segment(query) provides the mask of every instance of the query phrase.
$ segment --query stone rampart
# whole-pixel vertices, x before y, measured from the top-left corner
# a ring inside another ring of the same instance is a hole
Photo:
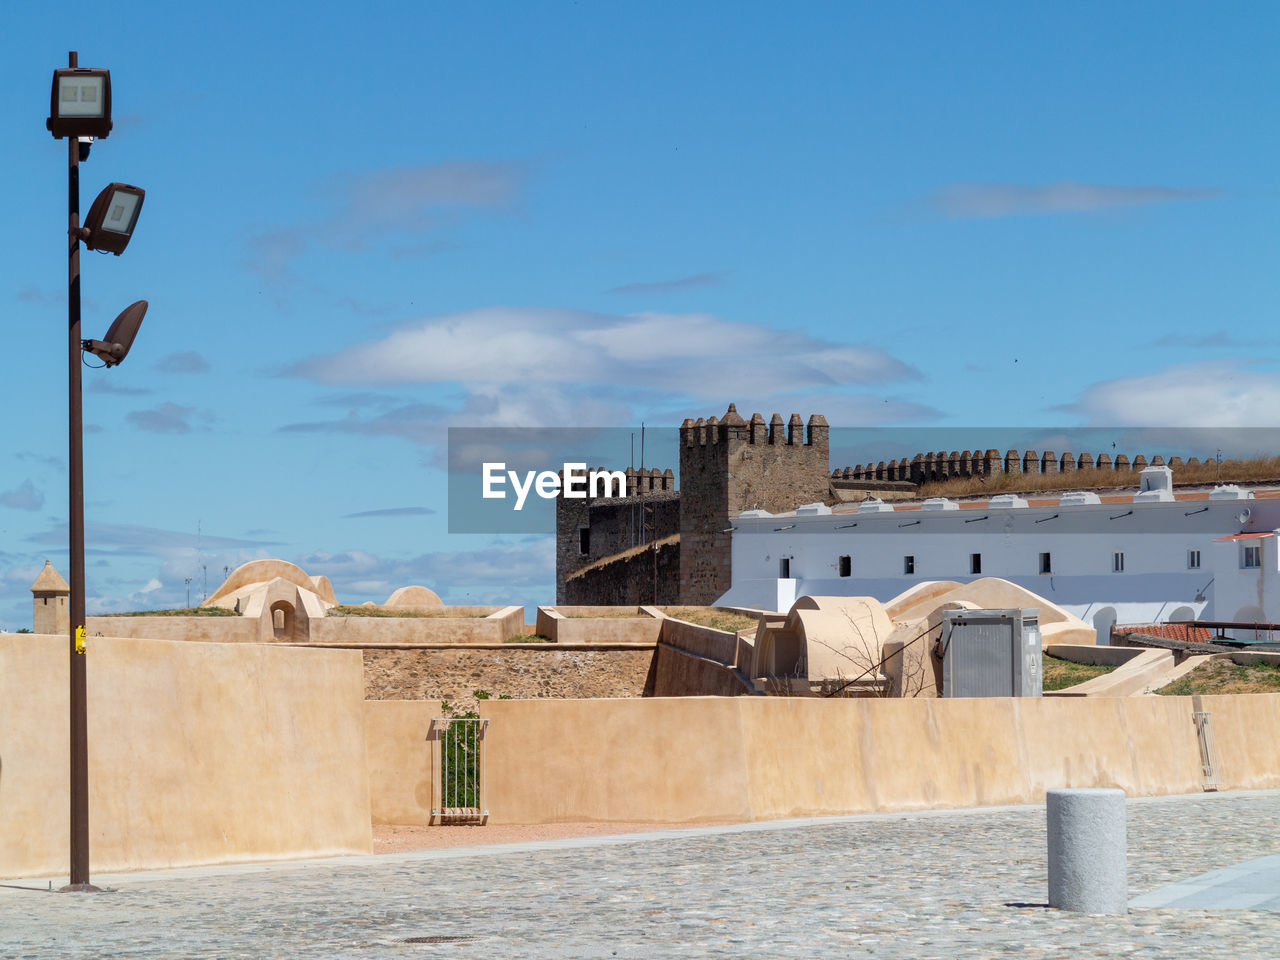
[[[1185,464],[1181,457],[1173,456],[1167,461],[1159,454],[1149,460],[1142,454],[1136,455],[1131,462],[1125,453],[1116,455],[1065,452],[1059,455],[1052,451],[1027,450],[1020,454],[1017,450],[1008,450],[1002,455],[995,449],[958,451],[938,451],[919,453],[910,458],[869,463],[832,470],[830,480],[894,481],[918,484],[955,478],[992,476],[1004,473],[1047,474],[1099,469],[1117,471],[1139,471],[1148,466],[1166,465],[1175,469]],[[1185,466],[1199,465],[1196,457],[1186,460]]]

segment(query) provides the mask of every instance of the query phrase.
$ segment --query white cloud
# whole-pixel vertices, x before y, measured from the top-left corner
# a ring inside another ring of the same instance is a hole
[[[802,332],[726,320],[702,314],[645,313],[620,316],[557,308],[491,307],[420,321],[338,353],[304,360],[289,372],[332,385],[461,383],[480,387],[475,392],[501,405],[507,385],[573,383],[674,393],[718,402],[750,385],[755,390],[786,392],[802,387],[867,386],[920,378],[917,370],[876,347],[816,339]]]
[[[1161,371],[1104,381],[1088,387],[1076,402],[1062,409],[1084,416],[1089,424],[1232,428],[1280,426],[1280,372],[1249,367],[1247,361],[1224,359],[1171,366]]]

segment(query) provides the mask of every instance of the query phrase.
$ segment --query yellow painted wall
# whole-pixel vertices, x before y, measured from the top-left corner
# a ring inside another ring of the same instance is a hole
[[[361,656],[358,651],[301,649],[251,644],[215,644],[142,639],[90,638],[87,650],[89,745],[91,871],[99,871],[367,852],[371,849]],[[65,873],[68,867],[67,639],[59,637],[4,634],[0,644],[0,877]]]
[[[492,720],[486,739],[489,807],[493,823],[531,823],[582,820],[689,821],[780,817],[1042,801],[1047,788],[1116,786],[1135,796],[1195,792],[1201,789],[1200,757],[1189,697],[886,700],[753,697],[695,698],[575,701],[485,701],[479,711]],[[1280,695],[1203,698],[1214,717],[1225,788],[1280,787],[1280,743],[1269,734],[1280,724]]]
[[[311,619],[309,641],[314,644],[353,645],[450,643],[455,644],[484,643],[500,644],[524,632],[524,612],[522,607],[511,606],[502,608],[444,608],[448,610],[494,610],[484,617],[387,617],[333,616]]]
[[[181,616],[96,617],[87,617],[86,628],[89,636],[129,637],[183,641],[233,643],[258,642],[260,626],[257,618],[237,617]]]
[[[429,737],[432,720],[441,717],[440,701],[380,701],[365,701],[365,714],[372,823],[382,824],[423,824],[429,822],[433,796],[433,749]]]

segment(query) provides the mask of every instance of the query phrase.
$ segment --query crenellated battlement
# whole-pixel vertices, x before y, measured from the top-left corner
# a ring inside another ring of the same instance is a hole
[[[997,449],[917,453],[911,458],[861,464],[832,471],[830,477],[833,481],[846,480],[874,480],[905,481],[918,484],[955,478],[994,476],[1000,474],[1049,474],[1074,472],[1078,470],[1139,471],[1149,466],[1166,465],[1175,469],[1185,464],[1181,457],[1173,456],[1166,461],[1160,454],[1149,458],[1139,453],[1131,460],[1124,454],[1099,453],[1096,457],[1089,453],[1065,453],[1008,450],[1002,456]],[[1186,467],[1198,465],[1198,458],[1192,457],[1185,462]]]
[[[750,421],[744,420],[738,412],[735,404],[731,402],[723,418],[686,418],[680,426],[680,439],[682,448],[717,446],[726,444],[741,443],[752,445],[829,447],[829,426],[824,416],[817,414],[810,415],[807,425],[798,413],[793,413],[785,423],[780,414],[774,413],[767,423],[761,413],[754,413]]]

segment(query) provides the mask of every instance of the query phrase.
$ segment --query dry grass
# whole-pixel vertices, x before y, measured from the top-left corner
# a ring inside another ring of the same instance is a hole
[[[462,614],[445,609],[437,610],[418,610],[340,605],[331,608],[326,612],[326,616],[342,617],[340,616],[387,618],[417,618],[484,619],[489,614]]]
[[[1045,655],[1042,659],[1042,688],[1045,692],[1065,689],[1114,671],[1115,666],[1082,664]]]
[[[554,608],[564,619],[644,619],[650,616],[640,611],[638,607],[625,607],[607,608],[601,607],[590,613],[568,613],[562,608]]]
[[[1280,692],[1280,664],[1262,663],[1240,666],[1227,658],[1211,660],[1199,666],[1178,680],[1156,691],[1159,695],[1184,696],[1214,694],[1244,694]]]
[[[735,634],[743,629],[754,628],[758,622],[758,618],[710,607],[680,606],[658,607],[669,617],[697,625]]]
[[[165,616],[188,617],[238,617],[242,615],[235,611],[219,607],[200,607],[190,608],[152,610],[105,614],[103,616],[126,617],[152,617]]]
[[[552,639],[540,634],[526,634],[509,637],[503,642],[508,644],[521,643],[552,643]]]
[[[952,497],[1040,491],[1129,489],[1138,486],[1140,471],[1123,471],[1091,469],[1063,473],[1031,474],[1011,473],[982,478],[960,478],[923,484],[917,489],[920,497]],[[1280,480],[1280,457],[1258,457],[1245,460],[1225,460],[1221,465],[1221,482],[1255,482]],[[1191,466],[1174,467],[1173,480],[1178,485],[1202,484],[1209,485],[1219,482],[1218,464],[1211,461]]]

